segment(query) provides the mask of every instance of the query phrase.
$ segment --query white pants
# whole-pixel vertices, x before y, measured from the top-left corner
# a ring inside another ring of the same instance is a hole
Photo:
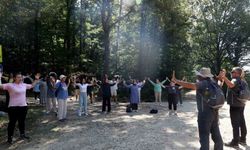
[[[139,104],[141,101],[141,90],[138,89],[139,99]]]
[[[54,111],[52,112],[57,112],[56,109],[56,98],[47,98],[46,106],[47,112],[49,112]]]
[[[59,120],[64,119],[66,119],[67,111],[67,100],[59,99],[58,100],[58,118]]]

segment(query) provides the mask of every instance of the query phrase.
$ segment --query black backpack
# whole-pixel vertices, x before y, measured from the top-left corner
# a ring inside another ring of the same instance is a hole
[[[156,109],[151,109],[150,112],[150,114],[157,114],[158,112],[158,110]]]
[[[245,104],[246,102],[250,100],[250,92],[247,82],[240,80],[238,82],[239,86],[238,88],[238,92],[234,92],[234,94],[237,98],[238,102],[239,100],[240,102]]]
[[[207,86],[203,94],[203,99],[207,104],[210,108],[216,109],[220,109],[224,105],[225,101],[225,97],[223,91],[219,85],[211,80],[207,80]]]

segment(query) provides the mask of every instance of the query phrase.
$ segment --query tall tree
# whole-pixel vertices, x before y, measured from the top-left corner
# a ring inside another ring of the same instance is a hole
[[[112,6],[114,3],[114,1],[110,0],[102,0],[102,4],[101,13],[102,19],[103,35],[104,53],[104,61],[103,74],[109,74],[109,70],[110,70],[109,66],[110,62],[110,34],[112,29],[115,25],[126,17],[132,12],[133,12],[134,5],[132,5],[128,12],[122,16],[114,20],[112,20]]]
[[[229,63],[235,65],[240,65],[241,60],[246,53],[247,49],[247,45],[249,45],[249,30],[245,28],[247,15],[246,9],[249,4],[249,0],[237,1],[236,0],[226,1],[202,0],[204,1],[195,1],[197,6],[194,11],[196,20],[195,23],[196,24],[194,34],[194,47],[196,51],[196,57],[198,61],[201,65],[205,65],[211,67],[214,73],[218,73],[222,67]],[[244,29],[245,33],[242,32]]]

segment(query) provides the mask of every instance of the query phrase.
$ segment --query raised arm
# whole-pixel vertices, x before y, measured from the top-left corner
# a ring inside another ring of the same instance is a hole
[[[223,85],[225,82],[226,84],[229,88],[234,88],[235,86],[235,84],[229,80],[226,76],[226,73],[223,71],[221,71],[218,77],[222,82],[220,86],[224,86]]]
[[[167,79],[166,79],[160,83],[163,85],[165,82],[166,84]]]
[[[145,84],[147,82],[144,80],[136,85],[138,85],[138,86],[142,88]]]
[[[130,88],[130,85],[127,85],[125,80],[124,82],[123,80],[123,84],[126,88]]]
[[[197,88],[195,83],[188,82],[177,80],[174,81],[174,82],[179,85],[183,87],[184,88],[191,89],[192,90],[196,90]]]
[[[32,85],[32,88],[34,88],[36,84],[37,84],[41,81],[39,80],[34,80],[31,85]]]
[[[172,80],[171,81],[183,87],[188,89],[195,90],[197,89],[197,87],[195,83],[185,82],[186,81],[177,80],[173,74]]]
[[[157,85],[149,78],[148,77],[148,81],[154,86]]]
[[[30,79],[32,82],[31,86],[32,84],[32,88],[34,88],[36,84],[37,84],[41,81],[40,80],[41,75],[40,74],[36,74],[35,76],[35,80],[34,81],[31,77]]]

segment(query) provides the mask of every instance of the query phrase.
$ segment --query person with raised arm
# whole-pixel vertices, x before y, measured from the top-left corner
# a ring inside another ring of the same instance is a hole
[[[214,77],[211,73],[211,72],[210,68],[201,68],[200,71],[196,71],[195,73],[197,77],[197,81],[196,83],[192,83],[179,80],[177,80],[175,76],[175,72],[173,72],[172,81],[173,82],[188,89],[195,90],[196,90],[196,97],[198,113],[198,124],[200,144],[201,145],[200,150],[209,150],[209,144],[210,134],[211,132],[212,139],[214,142],[214,150],[223,150],[223,141],[220,133],[219,124],[219,114],[218,109],[213,109],[208,105],[209,104],[204,102],[204,99],[207,88],[208,83],[211,82],[215,83],[212,78]]]
[[[117,105],[118,103],[118,99],[117,95],[118,85],[120,82],[119,78],[118,77],[114,77],[110,82],[111,84],[116,83],[112,86],[111,87],[111,97],[114,101]]]
[[[168,100],[169,112],[169,116],[174,115],[178,116],[177,115],[177,111],[178,95],[178,89],[179,87],[175,85],[175,83],[174,82],[170,82],[170,85],[166,86],[163,86],[167,89],[168,93]]]
[[[242,101],[241,102],[239,97],[241,90],[244,90],[244,88],[248,88],[248,85],[244,78],[244,72],[242,68],[238,67],[234,67],[231,72],[231,76],[232,80],[230,81],[226,76],[226,71],[222,70],[219,75],[218,78],[223,81],[222,86],[224,82],[227,85],[228,89],[227,98],[227,102],[230,106],[230,114],[231,122],[233,130],[233,138],[231,142],[225,143],[225,146],[236,148],[239,148],[239,144],[246,145],[247,145],[246,141],[247,129],[245,121],[244,112],[246,103]]]
[[[81,83],[75,83],[75,86],[78,86],[80,89],[79,104],[79,108],[78,115],[79,117],[82,116],[82,111],[84,115],[87,116],[88,114],[87,105],[88,107],[88,100],[87,91],[87,87],[92,86],[94,85],[86,82],[86,78],[82,78]]]
[[[137,80],[137,85],[139,86],[138,90],[139,96],[139,104],[141,101],[141,92],[142,88],[145,84],[146,83],[146,79],[145,79],[142,81]]]
[[[50,75],[48,80],[47,83],[47,100],[46,104],[47,114],[48,114],[52,111],[56,114],[57,114],[56,101],[56,94],[55,96],[56,88],[56,77],[55,77],[51,75]]]
[[[66,80],[67,77],[64,75],[60,75],[59,80],[60,78],[60,81],[56,83],[56,95],[58,103],[58,115],[57,115],[60,122],[64,122],[66,120],[67,112],[67,106],[68,92],[68,88],[70,83],[70,79],[67,85]]]
[[[25,122],[28,109],[27,105],[26,94],[26,90],[31,89],[37,84],[38,80],[33,81],[33,83],[31,84],[27,84],[23,83],[23,77],[21,73],[15,73],[13,77],[13,83],[9,83],[3,84],[0,85],[0,89],[6,90],[9,92],[10,100],[9,98],[8,113],[9,118],[8,129],[8,138],[7,142],[12,145],[12,141],[14,133],[15,126],[17,121],[18,121],[18,125],[20,133],[20,138],[23,139],[31,139],[25,133]],[[36,78],[40,78],[40,76],[36,74]]]
[[[130,89],[130,105],[133,111],[137,112],[138,110],[139,98],[139,94],[138,90],[141,86],[142,88],[142,84],[140,87],[138,84],[136,81],[136,80],[133,79],[132,82],[132,84],[127,85],[125,81],[123,82],[124,86]]]
[[[103,81],[101,85],[101,90],[103,99],[102,106],[102,112],[103,114],[106,110],[106,107],[108,107],[107,113],[110,113],[111,111],[111,99],[110,101],[111,97],[111,85],[112,87],[115,83],[112,84],[110,83],[107,75],[105,75],[105,78],[104,76]]]
[[[155,98],[155,102],[159,102],[157,103],[161,104],[162,99],[161,101],[162,93],[162,86],[164,88],[163,84],[167,81],[168,78],[167,78],[163,81],[161,83],[159,79],[156,79],[156,83],[155,83],[151,80],[149,79],[151,78],[148,78],[149,81],[154,87]]]

